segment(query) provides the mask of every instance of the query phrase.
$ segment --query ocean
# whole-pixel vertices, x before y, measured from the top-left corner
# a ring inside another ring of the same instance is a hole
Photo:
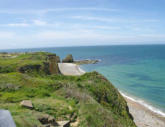
[[[101,61],[98,64],[82,65],[81,68],[88,72],[93,71],[97,71],[102,74],[124,95],[137,102],[142,104],[153,111],[165,116],[165,45],[128,45],[122,46],[101,46],[67,47],[47,48],[25,49],[2,50],[0,51],[13,52],[22,52],[45,51],[55,53],[63,58],[68,54],[72,54],[76,60],[87,59],[97,59]]]

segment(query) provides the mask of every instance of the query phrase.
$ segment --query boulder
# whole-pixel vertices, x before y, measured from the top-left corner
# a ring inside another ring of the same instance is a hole
[[[49,115],[42,115],[44,116],[41,116],[37,119],[43,124],[48,124],[48,121]]]
[[[58,121],[57,124],[58,122],[58,127],[69,127],[70,125],[70,121]]]
[[[70,54],[66,56],[67,57],[63,59],[62,62],[65,63],[73,63],[74,61],[73,56]]]
[[[56,125],[57,124],[55,118],[51,116],[49,116],[48,119],[48,123],[50,123],[54,125]]]
[[[41,123],[42,124],[45,126],[49,126],[47,125],[53,126],[51,125],[56,126],[58,125],[54,117],[50,116],[46,114],[47,115],[43,115],[39,117],[38,118],[38,119]]]
[[[32,102],[29,100],[23,100],[20,104],[21,106],[32,109],[33,107]]]

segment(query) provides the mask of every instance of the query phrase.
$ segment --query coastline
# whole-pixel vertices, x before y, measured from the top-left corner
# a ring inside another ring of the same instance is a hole
[[[164,127],[165,125],[165,118],[164,118],[148,109],[142,105],[127,98],[124,99],[127,101],[127,104],[129,108],[129,110],[132,115],[134,119],[134,121],[137,126],[138,127]]]
[[[141,100],[136,100],[133,98],[124,94],[120,91],[121,94],[125,99],[129,108],[129,110],[132,115],[134,119],[134,121],[137,126],[138,127],[165,127],[165,114],[158,109],[155,108]]]
[[[165,113],[154,107],[148,104],[144,101],[139,99],[135,99],[130,96],[127,95],[120,91],[119,91],[122,96],[123,96],[126,101],[129,108],[129,110],[132,115],[134,119],[134,121],[137,126],[138,127],[165,127]],[[84,72],[86,72],[79,66],[77,66],[78,68]]]
[[[164,117],[165,119],[165,113],[157,108],[156,108],[153,106],[149,104],[146,104],[148,103],[141,99],[136,99],[123,93],[124,92],[119,91],[120,93],[124,98],[136,103],[137,103],[151,111],[161,117]]]

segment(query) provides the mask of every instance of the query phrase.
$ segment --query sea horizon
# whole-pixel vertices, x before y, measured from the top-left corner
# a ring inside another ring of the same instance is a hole
[[[105,44],[101,45],[78,45],[68,46],[70,45],[64,46],[50,46],[46,47],[48,46],[38,47],[32,47],[22,48],[24,47],[20,48],[8,48],[0,49],[0,51],[1,53],[4,49],[5,51],[12,50],[19,50],[34,49],[38,49],[53,48],[68,48],[66,47],[70,48],[74,47],[72,48],[77,47],[96,47],[111,46],[148,46],[161,45],[165,45],[165,43],[157,43],[159,44],[154,43],[144,44],[146,43],[142,44],[109,44],[105,45],[107,44],[103,45]]]

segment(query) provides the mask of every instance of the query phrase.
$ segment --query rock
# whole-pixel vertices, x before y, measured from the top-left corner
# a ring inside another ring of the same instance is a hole
[[[46,114],[46,115],[41,116],[37,119],[45,126],[48,125],[46,126],[50,125],[51,127],[51,125],[55,126],[58,125],[54,117],[50,116]]]
[[[58,63],[62,62],[60,61],[60,57],[58,56],[56,56],[57,63]]]
[[[88,60],[78,60],[74,61],[74,63],[79,65],[86,64],[96,64],[100,61],[98,60],[90,60],[86,59]]]
[[[73,57],[70,53],[69,55],[67,55],[65,59],[62,60],[63,63],[73,63],[74,62]]]
[[[57,124],[58,122],[58,127],[69,127],[70,125],[70,121],[58,121]]]
[[[48,125],[44,125],[44,127],[51,127],[51,125],[47,124]]]
[[[21,106],[32,109],[33,107],[32,102],[29,100],[23,100],[20,104]]]
[[[54,127],[56,126],[52,126],[49,124],[45,124],[47,125],[37,126],[40,127]]]
[[[47,57],[48,63],[48,69],[50,74],[60,74],[59,67],[58,69],[58,64],[60,61],[60,59],[58,55],[57,57],[55,53],[54,55],[48,55],[48,59]]]
[[[51,116],[49,116],[48,119],[48,123],[55,124],[57,124],[55,118]]]
[[[43,124],[48,124],[48,121],[49,115],[42,115],[44,116],[41,116],[37,119]]]

